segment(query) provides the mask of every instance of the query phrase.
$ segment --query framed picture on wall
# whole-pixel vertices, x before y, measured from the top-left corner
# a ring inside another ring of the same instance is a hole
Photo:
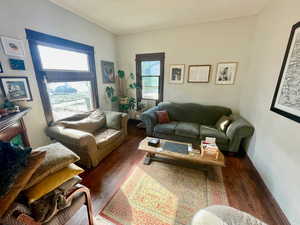
[[[191,83],[207,83],[209,82],[211,67],[211,65],[191,65],[189,66],[188,77],[188,82]]]
[[[216,84],[226,85],[230,85],[234,84],[235,79],[238,67],[238,63],[236,62],[222,62],[217,65],[216,76]]]
[[[172,64],[174,65],[170,65],[170,74],[169,83],[174,84],[183,84],[184,82],[185,65],[183,64]]]
[[[271,111],[275,112],[283,116],[293,120],[300,123],[300,56],[300,22],[293,26],[289,39],[288,45],[285,54],[277,84],[273,98],[271,107]]]
[[[11,56],[24,57],[24,49],[23,42],[20,40],[15,39],[7,37],[1,37],[1,39],[3,47],[5,54]]]
[[[1,87],[3,92],[5,96],[10,101],[32,101],[32,96],[29,84],[28,79],[27,77],[0,77],[1,83]]]
[[[115,75],[114,64],[113,62],[105,61],[101,61],[102,75],[103,79],[103,83],[115,83]]]

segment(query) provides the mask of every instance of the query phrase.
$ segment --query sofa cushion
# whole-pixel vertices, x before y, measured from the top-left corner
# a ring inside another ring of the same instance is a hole
[[[173,122],[162,124],[157,124],[154,128],[154,133],[159,133],[163,134],[174,135],[175,133],[175,129],[178,123],[179,122],[171,121]]]
[[[200,136],[203,141],[206,137],[212,137],[216,138],[216,142],[222,144],[227,144],[229,142],[229,138],[226,135],[226,134],[221,131],[218,130],[218,129],[211,127],[205,126],[201,125],[203,126],[200,126]]]
[[[98,148],[101,149],[101,147],[103,147],[107,145],[113,144],[119,137],[120,139],[121,131],[114,129],[103,129],[101,130],[95,134],[95,138],[96,142]]]
[[[199,137],[200,133],[199,134],[199,129],[200,125],[196,123],[183,122],[179,122],[175,129],[175,135],[181,136],[184,137],[188,137],[195,138]]]

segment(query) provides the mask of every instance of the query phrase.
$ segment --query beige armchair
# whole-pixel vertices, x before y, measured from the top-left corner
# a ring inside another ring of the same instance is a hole
[[[64,127],[66,126],[61,125],[60,121],[56,123],[52,126],[46,128],[46,133],[50,138],[55,140],[61,143],[76,153],[80,158],[79,163],[84,166],[88,168],[95,167],[99,164],[99,162],[120,145],[125,139],[127,135],[127,129],[128,115],[124,113],[109,111],[103,111],[106,119],[104,126],[95,132],[91,133],[85,131],[74,129]],[[89,116],[90,112],[85,114],[82,114],[73,116],[63,120],[65,121],[70,121],[74,122],[79,121]]]

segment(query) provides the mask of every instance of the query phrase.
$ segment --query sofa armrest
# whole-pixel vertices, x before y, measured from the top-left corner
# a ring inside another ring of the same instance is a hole
[[[149,109],[141,114],[141,119],[144,124],[145,124],[146,128],[146,135],[149,136],[153,136],[153,132],[154,128],[157,123],[157,118],[155,113],[158,109],[158,107],[154,107],[150,109]]]
[[[243,138],[250,138],[254,133],[254,128],[249,122],[242,118],[243,117],[237,116],[227,129],[226,134],[229,137],[230,141],[229,151],[234,152],[238,152],[239,150],[240,144]]]
[[[97,151],[97,146],[95,138],[93,135],[87,132],[82,131],[74,129],[66,128],[62,126],[58,125],[54,125],[47,128],[46,129],[46,133],[50,138],[54,139],[69,148],[81,158],[81,161],[84,161],[86,165],[85,166],[89,167],[96,164],[95,157],[94,157]]]

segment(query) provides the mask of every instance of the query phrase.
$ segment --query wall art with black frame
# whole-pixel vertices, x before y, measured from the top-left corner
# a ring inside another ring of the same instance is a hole
[[[279,114],[300,123],[300,22],[299,22],[293,26],[292,29],[289,40],[285,55],[278,80],[273,99],[271,109],[271,111],[275,112]]]

